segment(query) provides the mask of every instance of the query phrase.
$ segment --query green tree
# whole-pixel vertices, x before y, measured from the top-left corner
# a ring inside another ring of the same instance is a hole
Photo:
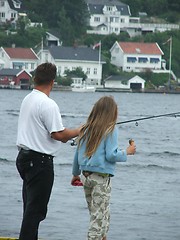
[[[63,6],[61,10],[59,13],[57,21],[58,27],[60,34],[62,42],[63,40],[63,45],[72,45],[74,43],[75,39],[73,28],[71,24],[71,20],[67,17],[66,12]]]
[[[19,17],[17,23],[17,30],[19,35],[24,35],[27,24],[26,25],[27,21],[26,23],[27,18],[21,17]]]
[[[72,79],[69,77],[65,77],[59,76],[59,78],[58,76],[56,80],[58,84],[58,85],[65,86],[70,86],[72,83]]]
[[[69,71],[71,70],[66,70],[65,73],[67,77],[71,77],[71,78],[75,76],[75,77],[79,77],[83,79],[84,81],[87,77],[87,76],[83,71],[81,67],[77,67],[75,70]]]
[[[62,1],[57,0],[53,0],[49,2],[45,0],[38,1],[40,0],[23,0],[24,8],[27,9],[28,15],[32,21],[39,21],[47,24],[49,29],[53,28],[59,31],[63,39],[64,44],[67,45],[75,41],[75,39],[80,37],[81,35],[85,33],[86,29],[86,22],[88,15],[87,5],[84,0],[60,0]]]

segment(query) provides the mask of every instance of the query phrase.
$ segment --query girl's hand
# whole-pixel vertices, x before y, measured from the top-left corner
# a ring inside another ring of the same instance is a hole
[[[136,151],[136,147],[135,143],[133,139],[132,139],[130,140],[129,141],[129,145],[126,150],[128,156],[129,155],[134,155]]]
[[[72,180],[71,181],[71,185],[76,186],[82,186],[83,185],[81,181],[79,176],[73,176]]]

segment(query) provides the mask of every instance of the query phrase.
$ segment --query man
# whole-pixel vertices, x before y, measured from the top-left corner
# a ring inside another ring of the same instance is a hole
[[[58,141],[65,142],[79,134],[80,128],[74,129],[70,129],[64,128],[58,106],[49,96],[53,86],[54,80],[56,76],[56,66],[50,63],[43,63],[36,68],[34,80],[35,86],[32,92],[25,97],[21,105],[18,126],[17,145],[19,149],[19,153],[16,160],[16,164],[20,175],[23,180],[23,187],[22,191],[24,208],[23,218],[19,238],[19,240],[38,240],[38,230],[40,221],[45,219],[47,211],[47,207],[50,197],[54,178],[53,161],[53,157],[57,155],[60,145]]]

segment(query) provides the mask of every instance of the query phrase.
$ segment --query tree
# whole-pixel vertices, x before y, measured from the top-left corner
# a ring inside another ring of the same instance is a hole
[[[56,78],[58,85],[66,86],[70,86],[72,83],[72,79],[69,77],[65,77],[59,76],[58,78],[57,76],[57,80]]]
[[[82,78],[84,81],[87,77],[87,76],[83,71],[81,67],[77,67],[75,70],[69,71],[71,70],[66,70],[65,73],[67,77],[71,77],[71,78],[75,76],[78,77]]]
[[[29,19],[28,18],[23,16],[24,17],[19,17],[17,23],[17,30],[19,35],[24,35],[26,28],[29,23]]]
[[[58,15],[57,22],[59,31],[61,36],[61,40],[63,41],[63,45],[71,45],[73,44],[75,40],[73,28],[71,24],[71,20],[67,17],[66,12],[63,6],[62,8]]]
[[[87,6],[84,0],[60,0],[62,1],[56,0],[52,0],[51,2],[44,0],[38,1],[40,0],[23,0],[24,7],[27,11],[28,15],[31,20],[36,22],[39,21],[47,24],[49,29],[58,29],[63,39],[64,44],[67,45],[75,41],[75,39],[80,37],[81,35],[85,33],[86,29],[86,24],[88,15],[88,11]]]

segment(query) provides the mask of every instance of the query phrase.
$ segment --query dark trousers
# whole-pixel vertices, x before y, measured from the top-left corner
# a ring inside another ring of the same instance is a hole
[[[40,222],[45,219],[47,212],[47,207],[50,197],[54,179],[53,157],[49,155],[43,154],[30,150],[25,150],[21,149],[17,157],[16,161],[16,165],[20,175],[23,180],[22,197],[23,195],[23,217],[20,234],[19,236],[19,240],[38,240],[38,230]]]

